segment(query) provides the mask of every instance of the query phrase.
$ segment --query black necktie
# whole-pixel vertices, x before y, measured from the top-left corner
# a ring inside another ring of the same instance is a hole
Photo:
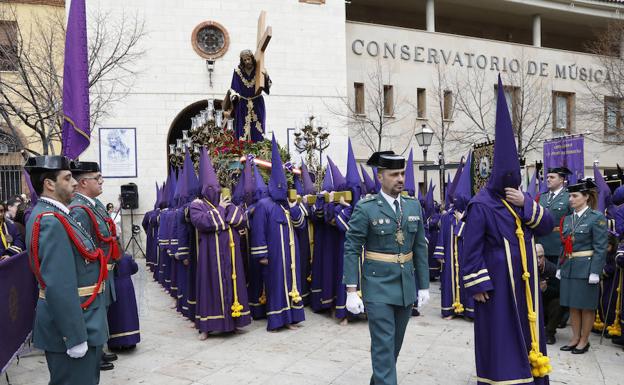
[[[400,208],[398,199],[397,198],[394,202],[395,212],[397,219],[399,216],[400,212]]]
[[[548,204],[550,204],[554,198],[554,194],[555,196],[554,192],[550,192],[548,200]]]

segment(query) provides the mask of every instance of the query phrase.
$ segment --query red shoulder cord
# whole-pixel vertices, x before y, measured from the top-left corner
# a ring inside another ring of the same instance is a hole
[[[107,277],[108,273],[107,264],[102,250],[99,248],[93,251],[88,250],[77,236],[67,219],[61,214],[54,212],[45,212],[39,214],[34,221],[32,232],[32,238],[30,254],[32,255],[31,268],[36,277],[38,282],[43,290],[46,286],[40,271],[40,262],[38,254],[39,248],[39,237],[41,222],[41,218],[45,215],[52,215],[56,217],[63,226],[67,234],[82,257],[89,262],[100,261],[100,270],[95,289],[89,298],[85,302],[81,304],[81,309],[86,309],[95,299],[100,289],[102,283]]]
[[[565,218],[566,217],[562,217],[560,221],[559,228],[559,232],[561,241],[564,247],[563,254],[562,258],[561,256],[560,264],[562,264],[566,261],[564,260],[571,255],[573,251],[573,247],[572,234],[571,234],[566,237],[564,237],[563,232],[563,225]]]
[[[117,241],[116,226],[114,222],[111,218],[106,218],[105,221],[109,230],[111,234],[111,237],[106,237],[100,232],[96,217],[93,212],[89,207],[82,205],[76,205],[69,208],[81,208],[87,213],[91,220],[97,237],[100,242],[107,243],[109,244],[109,251],[107,256],[107,263],[111,258],[114,260],[119,260],[121,255],[119,249]]]

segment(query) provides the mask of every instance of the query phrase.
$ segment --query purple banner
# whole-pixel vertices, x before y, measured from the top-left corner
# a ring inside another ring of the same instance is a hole
[[[37,297],[37,287],[35,279],[30,269],[27,252],[23,252],[0,262],[0,326],[0,373],[5,371],[13,358],[30,333],[33,327]]]
[[[558,167],[566,167],[573,173],[569,177],[569,184],[574,184],[580,179],[584,178],[584,137],[580,136],[566,137],[545,141],[543,150],[544,158],[544,176],[549,168]]]
[[[64,120],[62,128],[62,154],[72,159],[76,158],[90,145],[90,116],[89,93],[88,58],[85,0],[72,0],[70,6],[66,33],[63,90],[63,106]]]

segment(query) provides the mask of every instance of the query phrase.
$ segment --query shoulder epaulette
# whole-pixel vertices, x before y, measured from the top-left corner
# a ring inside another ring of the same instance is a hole
[[[376,194],[365,197],[365,198],[359,200],[364,203],[375,201],[376,197]]]

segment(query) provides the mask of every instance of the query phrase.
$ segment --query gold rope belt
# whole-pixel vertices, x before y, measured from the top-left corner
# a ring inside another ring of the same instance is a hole
[[[577,257],[589,257],[593,256],[594,252],[593,250],[588,250],[586,251],[582,251],[572,252],[572,254],[568,257],[572,258]]]
[[[79,297],[88,296],[92,295],[96,287],[96,285],[91,285],[93,286],[79,287],[77,291]],[[106,284],[105,280],[101,285],[99,289],[98,294],[100,294],[104,292]],[[44,299],[46,299],[45,292],[45,290],[41,289],[39,291],[39,298]]]
[[[406,254],[390,254],[368,251],[366,253],[366,258],[377,261],[393,263],[405,263],[412,260],[413,255],[413,251]]]

